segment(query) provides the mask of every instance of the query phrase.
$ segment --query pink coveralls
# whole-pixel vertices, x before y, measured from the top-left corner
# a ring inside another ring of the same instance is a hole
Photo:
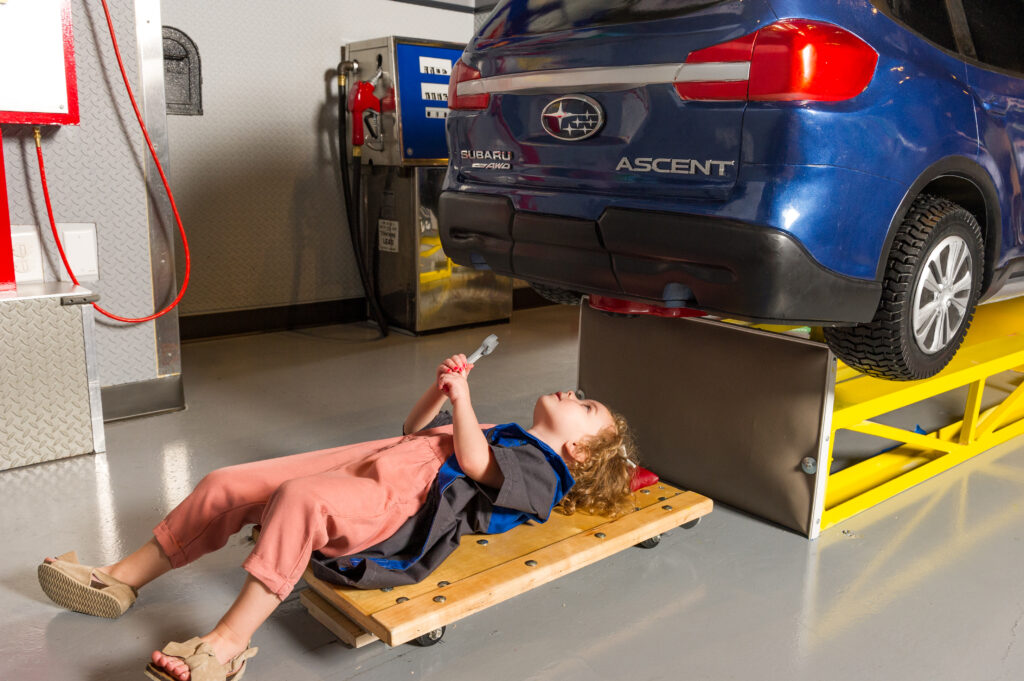
[[[389,537],[424,504],[441,465],[453,452],[451,425],[404,436],[293,455],[218,469],[205,476],[190,495],[154,529],[155,537],[175,569],[225,545],[229,537],[247,524],[259,523],[263,527],[253,550],[242,567],[283,600],[298,581],[315,549],[330,558],[359,552]]]

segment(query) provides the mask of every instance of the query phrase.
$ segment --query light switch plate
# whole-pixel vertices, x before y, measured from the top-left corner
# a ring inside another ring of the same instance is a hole
[[[98,257],[96,235],[96,227],[94,223],[57,223],[58,232],[70,265],[74,272],[79,282],[94,281],[99,280]],[[60,281],[70,282],[71,278],[64,270],[62,262],[60,268]]]
[[[14,258],[15,280],[16,284],[39,283],[44,282],[44,275],[42,253],[38,232],[35,225],[12,225],[11,230],[12,249]]]

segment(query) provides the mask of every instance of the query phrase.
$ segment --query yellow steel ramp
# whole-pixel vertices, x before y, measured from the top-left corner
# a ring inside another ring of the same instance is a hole
[[[840,363],[836,376],[835,399],[831,427],[833,445],[837,433],[844,430],[898,442],[899,446],[829,475],[821,520],[821,529],[827,528],[995,446],[1024,433],[1024,383],[1004,382],[999,375],[1009,371],[1024,373],[1024,298],[980,307],[963,345],[949,365],[935,377],[919,381],[903,382],[880,380],[860,374]],[[969,388],[962,417],[932,432],[924,434],[879,423],[876,419],[880,416],[965,386]],[[987,386],[990,397],[996,395],[998,400],[986,410],[981,409]]]

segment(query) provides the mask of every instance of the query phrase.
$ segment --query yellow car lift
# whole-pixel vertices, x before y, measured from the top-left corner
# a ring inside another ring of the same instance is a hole
[[[891,381],[865,376],[842,364],[810,329],[758,328],[736,323],[706,319],[618,318],[584,307],[581,312],[579,385],[588,396],[611,403],[629,419],[640,443],[643,463],[663,478],[811,537],[929,478],[1024,432],[1024,387],[1018,374],[1024,373],[1024,298],[978,306],[971,329],[958,353],[944,370],[932,378],[910,382]],[[927,434],[887,424],[906,420],[894,412],[964,387],[968,388],[963,415]],[[837,435],[846,431],[897,442],[897,446],[833,472],[833,451]]]
[[[845,430],[897,441],[903,445],[829,475],[821,518],[821,529],[826,529],[870,507],[1006,441],[1024,433],[1024,381],[1009,389],[999,388],[1000,397],[996,403],[981,411],[987,383],[1005,371],[1024,373],[1024,298],[979,307],[966,341],[948,367],[933,378],[912,382],[894,382],[867,377],[840,363],[837,373],[831,444],[835,443],[835,433]],[[970,386],[962,418],[927,435],[879,423],[873,419],[911,404],[924,401],[964,386]]]

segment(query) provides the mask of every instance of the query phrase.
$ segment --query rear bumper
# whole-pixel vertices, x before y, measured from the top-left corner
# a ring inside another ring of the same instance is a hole
[[[880,283],[841,275],[820,265],[793,236],[783,231],[724,218],[608,207],[596,221],[516,210],[506,197],[446,190],[440,198],[440,231],[445,252],[457,263],[583,292],[638,300],[671,307],[694,307],[711,313],[755,321],[822,324],[871,321],[880,299]]]

